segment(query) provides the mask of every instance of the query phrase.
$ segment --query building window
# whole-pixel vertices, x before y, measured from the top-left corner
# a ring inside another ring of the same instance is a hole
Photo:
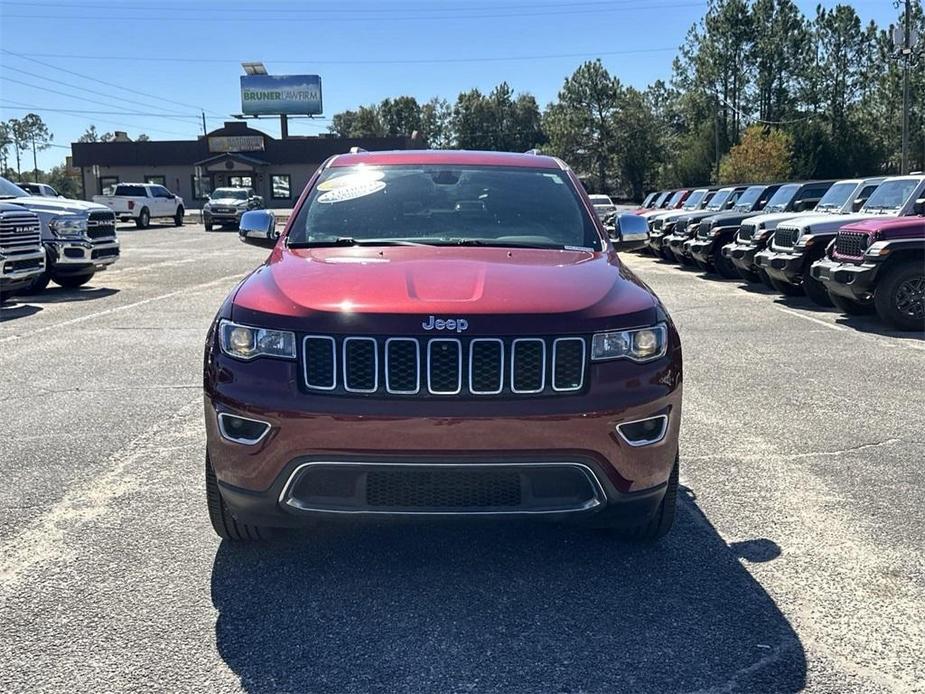
[[[239,188],[253,188],[253,177],[248,175],[232,175],[228,177],[230,187]]]
[[[291,192],[290,175],[286,174],[277,174],[271,176],[272,188],[271,193],[273,199],[291,199]]]
[[[99,178],[99,189],[102,195],[112,194],[110,189],[115,188],[115,185],[119,183],[119,176],[105,176]]]
[[[148,175],[144,176],[144,183],[159,185],[165,186],[165,176],[161,175]]]
[[[194,174],[191,178],[191,187],[194,199],[201,200],[206,199],[211,192],[212,188],[211,179],[208,177],[198,177]]]

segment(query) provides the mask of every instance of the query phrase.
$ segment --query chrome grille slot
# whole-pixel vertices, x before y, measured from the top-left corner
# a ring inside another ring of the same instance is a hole
[[[516,393],[537,393],[542,391],[545,385],[545,343],[542,339],[527,338],[514,340],[512,346],[511,373],[511,390]]]
[[[429,392],[433,394],[451,395],[460,393],[462,386],[462,347],[459,339],[433,339],[428,343],[427,364],[427,379]]]
[[[580,390],[583,384],[585,357],[585,341],[580,338],[559,338],[553,341],[552,372],[552,389],[559,392]]]
[[[377,343],[374,338],[350,337],[343,340],[343,355],[342,359],[344,386],[346,391],[359,393],[374,393],[378,388],[378,352]]]
[[[838,255],[850,257],[863,257],[868,244],[869,238],[868,234],[863,232],[854,232],[840,231],[836,237],[834,250]]]
[[[470,338],[434,338],[307,335],[302,340],[303,381],[309,391],[330,393],[335,395],[374,394],[401,397],[459,397],[514,396],[576,392],[584,388],[588,359],[587,338],[578,336],[551,338],[533,337],[517,338],[474,337]]]
[[[87,235],[92,240],[115,238],[116,234],[116,222],[114,213],[110,211],[94,211],[89,213],[87,223]]]
[[[31,252],[41,245],[41,229],[38,217],[34,214],[25,210],[21,212],[7,212],[0,214],[0,252],[6,255],[14,255],[18,253]]]
[[[417,340],[410,338],[391,338],[386,340],[385,353],[385,375],[387,392],[398,394],[416,394],[420,388],[420,354]]]
[[[304,338],[303,349],[303,357],[305,381],[309,388],[315,390],[332,390],[336,388],[336,343],[332,337],[324,336],[308,336]]]
[[[469,361],[469,388],[471,393],[487,395],[500,393],[503,389],[504,371],[504,344],[501,339],[474,339],[470,342]]]

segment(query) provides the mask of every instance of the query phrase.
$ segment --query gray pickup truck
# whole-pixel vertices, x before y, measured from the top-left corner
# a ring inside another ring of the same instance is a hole
[[[119,258],[120,250],[115,228],[116,220],[113,211],[99,204],[70,199],[33,196],[6,179],[0,176],[0,201],[31,212],[38,217],[41,228],[41,240],[45,254],[45,262],[41,272],[31,279],[29,285],[21,289],[20,293],[33,293],[43,290],[51,280],[63,287],[74,288],[86,284],[97,272],[105,269]]]
[[[0,202],[0,303],[4,303],[17,293],[28,287],[36,277],[44,273],[45,263],[45,253],[41,239],[41,228],[38,216],[18,206]]]

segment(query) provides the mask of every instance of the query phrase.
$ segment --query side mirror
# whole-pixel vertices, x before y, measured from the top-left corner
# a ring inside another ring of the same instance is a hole
[[[644,217],[637,215],[626,213],[618,216],[615,221],[613,234],[614,246],[619,250],[630,250],[641,247],[645,244],[648,234],[648,223]]]
[[[263,247],[273,247],[280,236],[276,228],[276,219],[274,213],[268,210],[253,210],[244,213],[241,217],[239,228],[239,237],[242,242]]]
[[[859,197],[854,200],[852,204],[852,211],[855,212],[859,211],[863,206],[867,199]]]
[[[923,216],[925,216],[925,198],[920,198],[915,200],[913,207],[913,214]]]

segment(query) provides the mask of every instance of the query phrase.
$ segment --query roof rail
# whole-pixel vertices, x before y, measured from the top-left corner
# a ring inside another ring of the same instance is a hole
[[[541,151],[537,148],[533,148],[533,149],[528,150],[523,154],[532,155],[541,155]]]
[[[367,150],[358,146],[354,146],[350,147],[349,152],[351,154],[363,153],[367,153]]]

